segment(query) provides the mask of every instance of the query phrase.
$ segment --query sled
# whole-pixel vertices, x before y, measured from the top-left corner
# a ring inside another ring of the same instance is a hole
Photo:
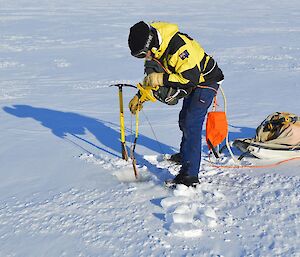
[[[241,151],[246,154],[248,153],[260,159],[287,159],[300,157],[300,118],[294,114],[285,112],[277,112],[268,116],[259,126],[256,130],[256,135],[254,138],[238,139],[234,140],[233,145]]]
[[[295,158],[300,157],[300,146],[297,146],[283,145],[266,143],[256,142],[251,138],[247,138],[245,139],[238,139],[234,140],[233,145],[234,146],[244,153],[248,153],[260,159],[279,159],[277,160]]]

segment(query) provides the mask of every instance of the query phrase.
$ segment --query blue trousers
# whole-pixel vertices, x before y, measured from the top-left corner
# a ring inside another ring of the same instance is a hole
[[[182,138],[180,146],[180,151],[182,158],[182,167],[180,173],[184,173],[190,176],[198,176],[201,161],[202,141],[202,130],[205,117],[210,106],[216,93],[214,90],[207,88],[196,88],[188,97],[183,100],[183,105],[179,115],[179,126],[182,133]],[[210,86],[216,89],[218,88],[218,84],[216,83]]]

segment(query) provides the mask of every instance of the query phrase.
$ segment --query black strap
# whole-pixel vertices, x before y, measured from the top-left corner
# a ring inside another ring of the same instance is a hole
[[[204,52],[204,57],[202,59],[200,63],[200,67],[202,74],[204,71],[204,67],[206,60],[206,59],[208,55],[205,53]]]
[[[212,151],[214,155],[218,160],[219,156],[216,150],[213,146],[210,140],[208,138],[207,142]]]

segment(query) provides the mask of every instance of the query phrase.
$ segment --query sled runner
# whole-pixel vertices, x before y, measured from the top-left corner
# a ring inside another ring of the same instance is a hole
[[[283,145],[266,143],[256,142],[252,139],[236,139],[233,144],[236,147],[240,150],[245,153],[248,153],[260,159],[287,159],[296,157],[300,157],[300,146],[296,146]]]

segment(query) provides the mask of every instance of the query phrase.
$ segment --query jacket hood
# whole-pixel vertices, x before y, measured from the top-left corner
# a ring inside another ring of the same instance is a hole
[[[158,49],[152,48],[151,50],[152,52],[155,56],[155,58],[159,59],[163,54],[167,48],[171,39],[179,30],[177,25],[175,24],[163,22],[154,22],[156,23],[152,23],[149,25],[155,29],[156,29],[158,35],[159,43],[159,47]]]

